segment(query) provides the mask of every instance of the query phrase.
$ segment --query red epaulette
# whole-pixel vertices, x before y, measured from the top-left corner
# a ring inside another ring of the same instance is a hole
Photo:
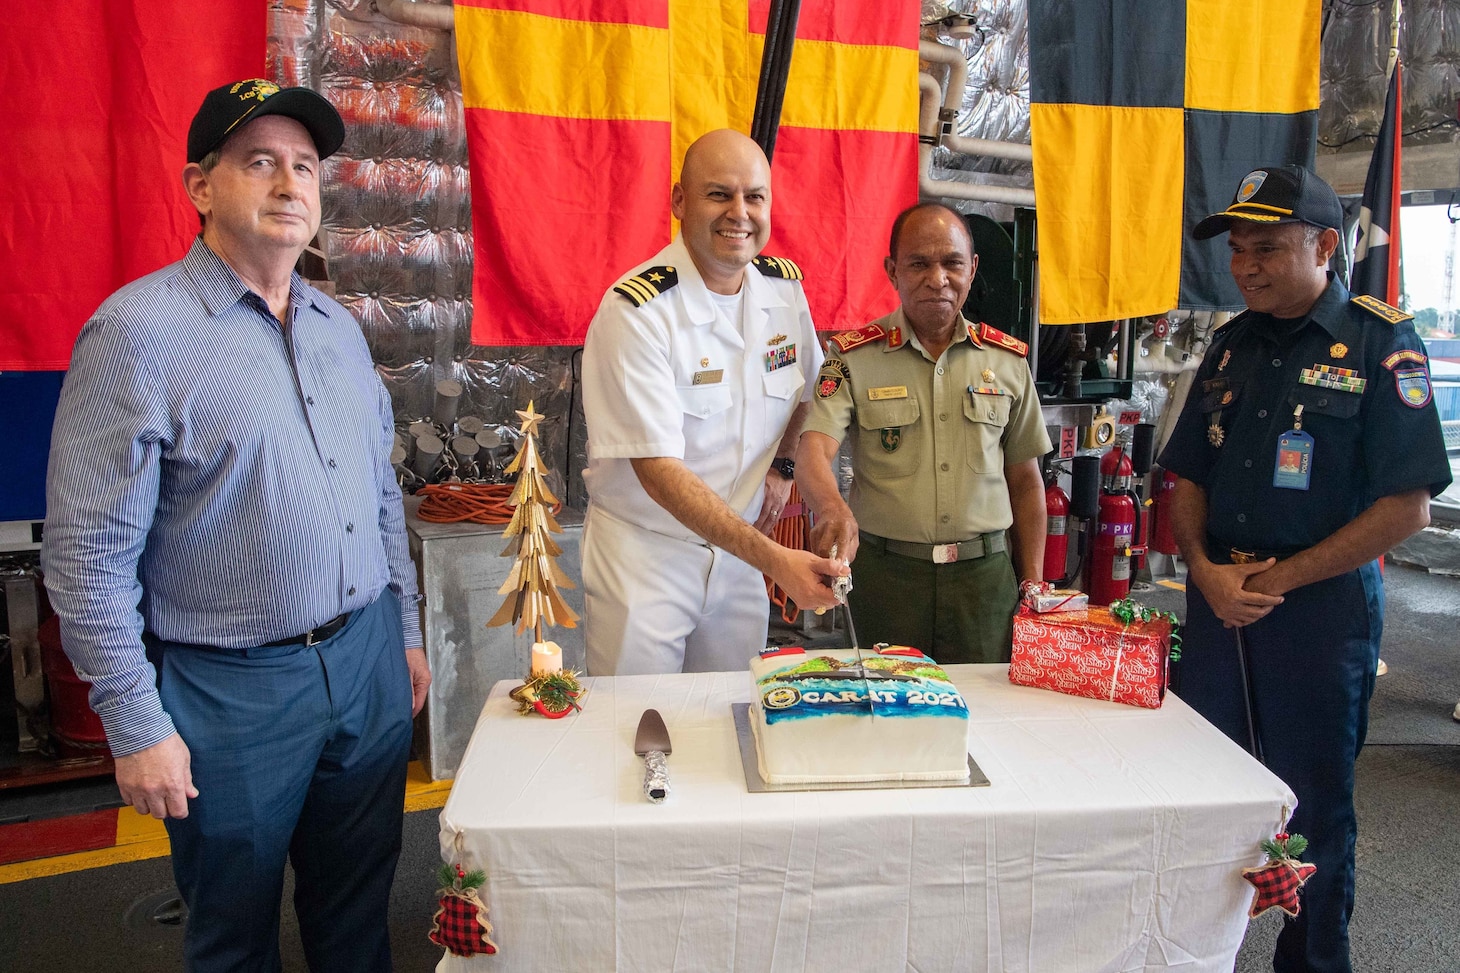
[[[844,353],[852,349],[885,337],[887,333],[880,325],[870,324],[860,329],[843,332],[832,336],[828,340],[829,344],[834,345],[840,353]]]
[[[1028,355],[1028,344],[985,323],[979,323],[977,339],[1000,347],[1024,357]]]

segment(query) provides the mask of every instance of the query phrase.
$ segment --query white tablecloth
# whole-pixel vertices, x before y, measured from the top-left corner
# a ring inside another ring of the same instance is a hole
[[[1291,790],[1172,695],[1155,711],[1010,685],[1005,666],[951,666],[948,671],[971,705],[969,748],[991,787],[751,794],[746,789],[729,704],[751,698],[748,672],[593,678],[583,713],[557,721],[518,716],[502,681],[487,700],[440,820],[443,858],[489,872],[484,889],[501,952],[489,958],[444,957],[438,971],[833,971],[1026,971],[1040,973],[1157,970],[1230,971],[1244,932],[1252,890],[1239,871],[1264,860],[1258,843],[1278,829],[1295,800]],[[642,762],[631,750],[636,725],[646,706],[660,710],[672,735],[671,795],[665,804],[649,805],[641,793]]]

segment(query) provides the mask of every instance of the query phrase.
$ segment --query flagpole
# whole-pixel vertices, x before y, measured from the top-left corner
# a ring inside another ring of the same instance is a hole
[[[1398,61],[1399,53],[1399,37],[1402,12],[1402,0],[1393,0],[1391,10],[1391,41],[1386,69],[1386,77],[1391,76]]]

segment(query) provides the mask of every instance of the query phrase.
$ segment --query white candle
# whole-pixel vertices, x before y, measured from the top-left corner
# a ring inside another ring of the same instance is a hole
[[[545,642],[534,642],[532,646],[531,663],[531,675],[535,677],[541,674],[562,671],[562,649],[557,643],[550,641]]]

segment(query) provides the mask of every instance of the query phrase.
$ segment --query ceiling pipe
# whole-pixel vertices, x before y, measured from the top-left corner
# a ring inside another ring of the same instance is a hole
[[[449,32],[454,30],[454,11],[451,3],[442,4],[421,2],[417,0],[373,0],[375,7],[380,14],[394,22],[410,26],[441,30]]]
[[[969,71],[967,60],[959,49],[934,41],[925,39],[919,42],[919,54],[922,59],[949,66],[949,79],[943,99],[943,104],[938,113],[938,141],[953,133],[953,121],[961,105]]]
[[[938,82],[926,73],[920,72],[919,141],[919,191],[924,197],[981,201],[1028,207],[1034,206],[1034,192],[1028,189],[968,183],[932,178],[932,150],[938,140],[934,133],[947,109],[938,107],[943,91]],[[992,140],[959,138],[960,145],[981,150],[967,154],[986,154],[1003,158],[1032,159],[1031,147],[1021,143],[1005,143]],[[943,141],[954,138],[948,135]]]
[[[1032,146],[1024,143],[948,135],[942,141],[943,146],[956,153],[992,157],[1032,163]]]
[[[924,196],[934,198],[947,198],[1002,203],[1016,206],[1031,207],[1035,206],[1035,195],[1032,189],[967,183],[933,178],[931,174],[932,146],[927,144],[919,144],[919,191]]]

